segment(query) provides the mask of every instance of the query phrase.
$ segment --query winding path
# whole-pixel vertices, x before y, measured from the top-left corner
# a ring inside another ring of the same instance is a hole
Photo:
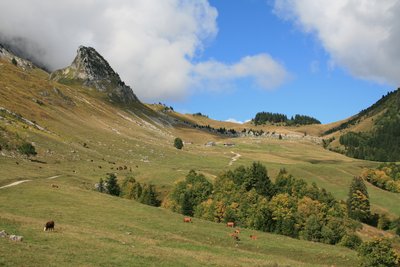
[[[6,188],[14,186],[27,182],[31,181],[33,180],[23,180],[15,182],[14,182],[10,184],[0,187],[0,189]],[[55,175],[57,176],[53,176],[46,178],[44,178],[49,180],[54,179],[59,177],[62,175]]]
[[[231,166],[232,166],[234,162],[238,160],[241,156],[241,155],[232,151],[231,150],[232,155],[233,153],[234,155],[228,165]]]
[[[15,186],[22,183],[32,181],[30,180],[20,180],[22,181],[18,181],[1,187],[0,188],[1,189],[10,187]]]

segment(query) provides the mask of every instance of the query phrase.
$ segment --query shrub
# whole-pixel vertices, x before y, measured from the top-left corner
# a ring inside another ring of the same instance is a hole
[[[379,266],[394,267],[398,266],[399,262],[399,258],[395,252],[392,248],[391,244],[388,240],[384,239],[374,239],[374,240],[362,244],[359,248],[359,255],[361,259],[361,266],[366,267],[370,267],[368,266],[374,267]]]
[[[37,153],[34,146],[30,143],[25,142],[25,143],[18,147],[18,151],[22,154],[26,155],[27,157],[32,156],[38,155],[37,154]]]
[[[174,142],[174,146],[178,149],[182,149],[183,147],[183,142],[181,138],[177,137],[178,138],[175,138]]]
[[[362,244],[362,240],[361,239],[358,235],[354,234],[345,234],[342,238],[340,242],[338,243],[341,245],[347,247],[351,249],[356,249]]]
[[[12,65],[13,63],[16,67],[18,64],[18,63],[15,58],[12,58],[11,63],[12,61]]]

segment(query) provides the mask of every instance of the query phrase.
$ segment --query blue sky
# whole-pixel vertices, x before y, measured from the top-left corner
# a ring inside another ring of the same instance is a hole
[[[304,32],[291,21],[287,21],[280,18],[274,13],[272,4],[264,0],[237,0],[233,1],[211,0],[210,4],[218,9],[217,25],[219,30],[214,40],[208,43],[197,59],[198,61],[213,59],[229,64],[237,61],[244,56],[262,53],[267,53],[283,65],[292,77],[279,87],[269,90],[260,89],[249,79],[236,80],[234,86],[227,91],[219,92],[212,92],[199,90],[191,95],[184,101],[166,101],[167,105],[172,105],[176,110],[187,113],[201,112],[217,120],[225,120],[233,118],[239,121],[243,121],[253,118],[258,111],[280,112],[288,115],[301,114],[314,116],[322,122],[327,123],[343,119],[353,115],[377,101],[384,94],[395,89],[393,85],[371,81],[354,77],[341,65],[330,66],[331,58],[314,34]]]

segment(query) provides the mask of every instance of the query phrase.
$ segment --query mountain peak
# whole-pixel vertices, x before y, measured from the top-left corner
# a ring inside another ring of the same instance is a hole
[[[77,51],[77,55],[69,67],[53,72],[50,77],[52,79],[60,82],[77,81],[88,87],[93,87],[102,92],[107,92],[110,98],[127,104],[139,101],[129,86],[128,86],[121,80],[119,75],[113,70],[109,64],[94,48],[90,47],[80,46]]]

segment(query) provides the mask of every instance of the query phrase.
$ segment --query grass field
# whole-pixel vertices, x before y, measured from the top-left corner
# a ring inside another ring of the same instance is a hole
[[[41,266],[45,263],[50,266],[205,266],[330,266],[334,264],[338,266],[355,266],[357,262],[356,252],[337,246],[325,245],[293,239],[277,235],[245,230],[240,233],[241,239],[237,247],[229,234],[232,230],[223,225],[195,219],[192,224],[182,222],[182,216],[160,208],[155,208],[134,202],[84,189],[80,185],[79,181],[71,177],[60,177],[50,181],[43,179],[25,183],[15,187],[0,190],[0,228],[12,233],[24,236],[24,242],[17,243],[4,239],[0,239],[0,265],[9,266]],[[55,220],[57,229],[53,232],[43,232],[43,224],[51,218]],[[258,236],[257,240],[249,239],[250,233]],[[59,188],[51,188],[50,183],[57,183]]]
[[[296,141],[246,137],[229,139],[191,128],[180,122],[179,117],[190,120],[191,115],[178,115],[169,117],[139,103],[129,108],[111,104],[99,93],[84,87],[62,85],[47,80],[47,74],[38,70],[25,72],[6,62],[0,62],[0,106],[14,112],[46,129],[40,130],[13,116],[1,117],[0,124],[7,134],[14,133],[24,140],[34,143],[38,153],[36,157],[29,159],[13,151],[0,150],[0,187],[20,180],[32,180],[13,187],[0,189],[0,230],[4,229],[11,234],[23,235],[25,239],[23,243],[14,243],[5,239],[0,239],[0,266],[39,266],[45,264],[56,266],[198,266],[202,265],[237,266],[357,266],[356,252],[344,248],[303,241],[266,233],[255,233],[260,238],[255,241],[247,237],[255,231],[244,230],[238,248],[228,235],[230,231],[224,225],[198,220],[191,224],[183,224],[181,216],[160,208],[154,208],[92,191],[95,183],[112,171],[121,180],[127,175],[133,174],[138,181],[155,183],[164,197],[177,180],[183,179],[192,168],[212,180],[221,172],[258,161],[266,165],[270,176],[273,181],[280,169],[285,168],[296,177],[313,182],[333,193],[338,199],[345,200],[352,177],[359,174],[364,167],[375,167],[377,163],[357,160],[323,149],[320,145],[307,141]],[[374,211],[386,212],[393,217],[400,216],[400,194],[393,194],[368,185],[372,207]],[[43,224],[50,219],[56,220],[56,232],[42,232]],[[181,150],[175,149],[172,144],[177,135],[189,143]],[[194,123],[208,123],[209,119],[194,116]],[[205,147],[205,142],[215,141],[217,146]],[[222,123],[222,127],[234,128],[234,124]],[[227,142],[235,143],[233,147],[222,146]],[[50,187],[53,183],[60,185],[59,189]],[[325,126],[318,126],[315,132],[321,131]],[[218,127],[218,122],[212,121],[214,127]],[[237,160],[229,164],[236,155]],[[59,176],[50,180],[46,178]]]

